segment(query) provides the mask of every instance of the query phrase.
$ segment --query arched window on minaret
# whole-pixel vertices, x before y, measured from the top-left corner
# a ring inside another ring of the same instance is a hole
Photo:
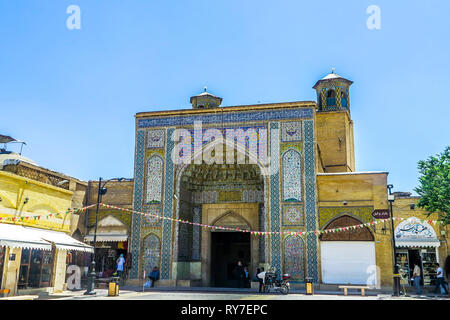
[[[343,91],[341,91],[341,105],[343,108],[347,108],[348,106],[348,100],[347,93]]]
[[[327,106],[336,106],[336,94],[334,90],[335,89],[329,89],[327,92]]]

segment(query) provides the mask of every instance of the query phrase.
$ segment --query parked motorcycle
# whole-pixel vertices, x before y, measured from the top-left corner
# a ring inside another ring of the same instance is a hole
[[[289,278],[290,280],[290,275],[288,274],[284,274],[282,275],[282,279],[277,279],[276,275],[275,270],[271,270],[270,272],[266,272],[265,276],[264,287],[264,292],[268,294],[271,290],[275,291],[279,291],[280,293],[285,295],[289,293],[290,289]]]

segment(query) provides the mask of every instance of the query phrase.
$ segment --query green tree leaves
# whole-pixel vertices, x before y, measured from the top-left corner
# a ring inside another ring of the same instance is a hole
[[[450,146],[447,146],[443,152],[435,156],[431,156],[426,161],[422,160],[418,162],[418,167],[420,175],[419,180],[420,186],[414,189],[421,197],[418,203],[418,206],[427,210],[428,211],[427,216],[431,215],[434,212],[438,212],[441,214],[440,218],[444,224],[450,223]]]

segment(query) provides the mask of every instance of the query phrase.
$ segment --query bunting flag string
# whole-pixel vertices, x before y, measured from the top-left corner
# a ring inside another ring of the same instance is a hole
[[[0,223],[3,222],[13,222],[22,221],[20,222],[29,221],[33,221],[45,219],[48,220],[53,217],[57,216],[62,213],[48,213],[50,214],[41,215],[43,214],[35,215],[30,215],[18,217],[0,217]],[[67,210],[63,213],[62,214],[66,215],[70,213],[83,213],[87,212],[88,209],[93,207],[97,205],[98,204],[93,204],[82,208],[74,209],[69,209]]]
[[[394,218],[379,219],[369,222],[357,225],[320,230],[298,231],[281,231],[277,232],[267,231],[259,231],[228,227],[220,226],[215,226],[192,222],[185,220],[151,214],[101,203],[99,203],[100,206],[111,209],[132,213],[139,214],[145,216],[151,216],[160,219],[187,224],[204,228],[208,228],[212,230],[221,230],[243,232],[247,232],[254,236],[269,236],[277,234],[282,235],[302,236],[311,234],[318,235],[322,234],[357,230],[366,227],[372,227],[382,222],[386,222],[391,220],[400,221],[409,220],[422,223],[426,222],[435,225],[439,225],[443,222],[439,220],[432,220],[413,218],[394,217]],[[0,217],[0,222],[14,222],[22,221],[20,222],[45,219],[49,220],[51,217],[60,215],[57,213],[50,213],[45,215],[37,215],[17,217]],[[86,213],[88,209],[96,206],[96,203],[85,207],[77,209],[68,209],[64,214],[66,215],[70,213]]]
[[[112,209],[138,214],[145,216],[149,216],[178,223],[182,223],[186,224],[193,225],[214,230],[218,229],[222,230],[244,232],[248,232],[252,235],[257,236],[268,236],[276,234],[283,235],[287,235],[300,236],[304,235],[313,234],[317,235],[326,233],[335,232],[350,231],[366,227],[371,227],[382,222],[386,222],[391,220],[393,218],[379,219],[373,221],[357,225],[342,227],[331,229],[320,230],[300,231],[281,231],[277,232],[265,231],[258,231],[243,229],[226,227],[222,226],[214,226],[196,223],[190,221],[161,216],[154,214],[146,213],[133,210],[105,204],[101,203],[100,205],[107,208]],[[430,224],[436,225],[442,222],[438,220],[427,220],[423,219],[411,218],[394,217],[393,219],[399,221],[408,220],[415,221],[419,221],[422,223],[426,221]]]

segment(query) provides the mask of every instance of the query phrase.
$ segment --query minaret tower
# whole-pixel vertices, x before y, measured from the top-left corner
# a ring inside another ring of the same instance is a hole
[[[222,98],[219,97],[207,92],[207,88],[205,85],[204,90],[204,92],[198,95],[194,96],[190,98],[190,104],[191,102],[193,108],[195,109],[210,108],[214,108],[219,107],[222,102]]]
[[[340,76],[334,72],[334,67],[331,73],[316,82],[313,87],[316,91],[317,95],[317,103],[318,107],[316,115],[316,123],[318,154],[318,172],[351,172],[355,171],[354,149],[353,126],[353,122],[350,115],[350,102],[349,89],[353,82]]]

